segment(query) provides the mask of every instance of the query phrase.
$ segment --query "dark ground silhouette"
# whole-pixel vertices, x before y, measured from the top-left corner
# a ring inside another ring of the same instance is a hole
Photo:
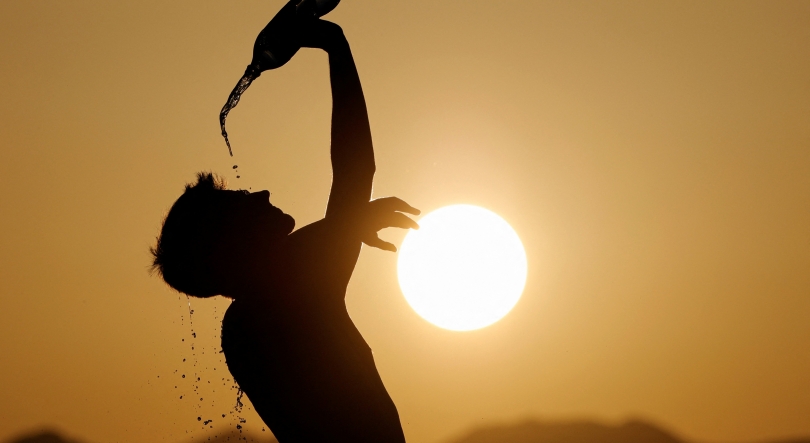
[[[446,443],[692,443],[691,440],[684,439],[670,432],[648,422],[635,420],[614,426],[606,425],[590,421],[534,421],[528,420],[517,424],[481,427],[468,433],[461,438],[451,439]],[[5,443],[82,443],[64,439],[51,431],[42,433],[34,433]],[[237,443],[242,435],[235,431],[229,434],[222,434],[215,438],[202,437],[186,442],[179,441],[176,443]],[[804,438],[759,441],[754,443],[810,443],[810,437]],[[272,437],[255,436],[248,438],[247,442],[262,443],[277,443]]]

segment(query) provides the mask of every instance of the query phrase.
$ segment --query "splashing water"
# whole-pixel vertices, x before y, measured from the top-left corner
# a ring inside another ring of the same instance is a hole
[[[239,102],[243,94],[255,79],[259,77],[263,71],[279,68],[288,62],[296,53],[300,47],[295,34],[300,25],[302,19],[318,18],[330,12],[339,4],[340,0],[302,0],[288,2],[271,20],[259,34],[254,44],[252,61],[230,94],[226,103],[220,111],[220,121],[221,131],[229,150],[229,154],[233,158],[233,153],[226,129],[226,120],[229,113]]]
[[[243,94],[250,86],[254,80],[260,76],[261,72],[251,64],[246,70],[244,75],[240,79],[230,94],[227,101],[221,110],[219,120],[220,120],[221,132],[224,138],[228,148],[230,156],[233,157],[233,152],[231,147],[226,129],[226,119],[231,110],[237,106]]]

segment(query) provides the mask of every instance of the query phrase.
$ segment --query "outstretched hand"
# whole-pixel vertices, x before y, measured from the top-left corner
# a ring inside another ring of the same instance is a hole
[[[396,246],[379,238],[378,231],[385,228],[393,227],[407,229],[419,229],[419,225],[413,220],[404,214],[420,215],[421,211],[411,206],[404,201],[396,197],[388,197],[373,200],[367,203],[366,209],[365,220],[362,229],[361,239],[366,245],[388,251],[397,252]]]

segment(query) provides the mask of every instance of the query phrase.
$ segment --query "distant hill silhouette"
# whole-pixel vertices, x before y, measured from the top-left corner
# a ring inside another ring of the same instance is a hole
[[[688,443],[690,442],[647,422],[633,420],[614,426],[588,421],[544,421],[529,420],[515,424],[481,427],[447,443]],[[235,431],[214,436],[206,436],[191,440],[185,443],[278,443],[272,435],[264,436],[242,434]],[[45,430],[24,435],[4,443],[83,443],[78,441],[67,439],[50,430]],[[758,443],[810,443],[810,437],[805,439],[779,440]]]
[[[258,436],[246,434],[240,434],[238,430],[213,436],[206,436],[188,441],[186,443],[278,443],[271,433],[267,436]],[[51,430],[42,430],[29,433],[8,441],[5,443],[85,443],[68,439]]]
[[[8,442],[9,443],[81,443],[77,441],[67,439],[50,430],[43,430],[23,435]]]
[[[685,443],[689,442],[672,433],[649,423],[636,420],[629,421],[619,425],[613,426],[587,421],[557,421],[549,422],[528,420],[517,424],[482,427],[472,431],[460,438],[452,440],[448,443]],[[804,439],[773,441],[766,443],[810,443],[810,438]]]
[[[617,426],[610,426],[594,422],[582,421],[557,422],[528,421],[510,425],[490,426],[477,429],[451,443],[627,443],[685,443],[682,439],[653,425],[639,421],[630,421]]]

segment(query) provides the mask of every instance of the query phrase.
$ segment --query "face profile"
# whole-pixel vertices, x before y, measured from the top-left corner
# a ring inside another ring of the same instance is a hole
[[[226,229],[255,231],[273,238],[280,237],[290,234],[296,225],[293,217],[285,213],[279,208],[270,203],[270,192],[265,190],[256,192],[240,191],[223,191],[227,200],[225,204]]]

